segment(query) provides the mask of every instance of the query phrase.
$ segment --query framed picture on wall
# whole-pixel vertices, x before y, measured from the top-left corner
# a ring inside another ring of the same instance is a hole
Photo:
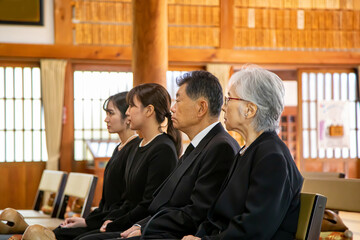
[[[9,24],[30,25],[43,25],[43,0],[0,0],[0,24]]]

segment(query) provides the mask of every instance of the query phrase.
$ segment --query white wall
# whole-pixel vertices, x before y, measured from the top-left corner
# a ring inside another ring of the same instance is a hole
[[[0,43],[17,43],[40,44],[54,44],[54,0],[44,0],[44,26],[18,25],[4,24],[0,24]]]

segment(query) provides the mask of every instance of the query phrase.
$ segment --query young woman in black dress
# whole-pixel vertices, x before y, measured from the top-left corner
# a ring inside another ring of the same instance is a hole
[[[136,150],[129,155],[125,172],[125,180],[126,188],[124,194],[125,201],[118,209],[111,212],[100,229],[102,233],[89,235],[81,238],[81,240],[90,239],[106,239],[110,236],[119,234],[113,232],[123,231],[148,215],[147,209],[152,200],[153,193],[168,176],[176,166],[178,156],[181,150],[181,136],[179,131],[175,130],[172,124],[170,111],[171,99],[169,94],[165,88],[158,84],[150,83],[148,84],[143,84],[133,88],[127,95],[127,100],[129,107],[126,113],[131,129],[139,131],[143,138]],[[162,131],[166,128],[166,133]]]
[[[104,173],[104,177],[102,198],[98,207],[85,218],[75,217],[67,218],[61,226],[54,230],[57,239],[72,239],[80,235],[88,232],[92,230],[99,229],[105,220],[107,215],[113,210],[122,205],[125,200],[123,197],[125,186],[124,174],[127,160],[130,152],[137,147],[141,140],[138,136],[135,131],[130,129],[130,125],[126,115],[125,116],[128,106],[126,99],[127,92],[122,92],[109,97],[104,103],[103,108],[106,112],[106,116],[105,121],[107,125],[108,132],[114,134],[118,134],[121,141],[121,143],[115,148],[111,158],[106,166]]]

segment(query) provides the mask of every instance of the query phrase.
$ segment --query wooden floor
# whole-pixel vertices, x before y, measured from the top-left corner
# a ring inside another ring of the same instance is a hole
[[[345,224],[353,233],[353,240],[360,240],[360,213],[346,212],[340,212],[339,214],[341,218]]]

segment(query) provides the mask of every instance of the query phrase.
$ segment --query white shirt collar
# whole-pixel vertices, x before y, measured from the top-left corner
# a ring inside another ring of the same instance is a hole
[[[204,129],[195,136],[191,142],[191,143],[194,147],[195,149],[197,146],[206,135],[210,132],[213,127],[219,123],[219,121],[216,122],[210,125]]]

